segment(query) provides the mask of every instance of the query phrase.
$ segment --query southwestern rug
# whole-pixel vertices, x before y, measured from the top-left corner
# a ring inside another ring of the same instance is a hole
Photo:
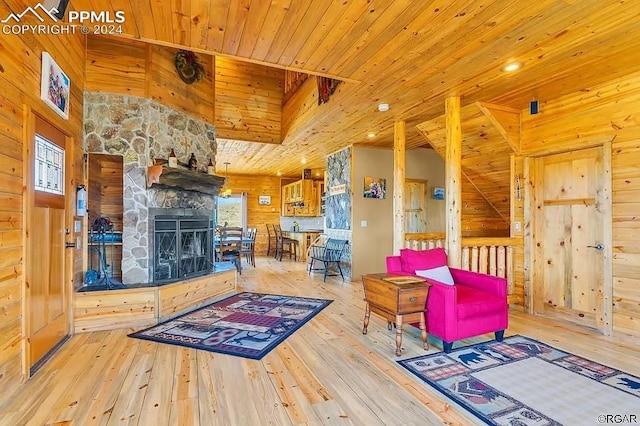
[[[331,300],[246,292],[242,292],[155,326],[130,334],[130,337],[171,344],[259,360],[332,302]]]
[[[580,425],[609,423],[632,424],[640,422],[640,378],[555,348],[532,339],[520,336],[511,336],[501,342],[491,341],[457,349],[448,354],[441,352],[398,361],[404,367],[431,386],[469,411],[487,424],[524,426],[537,425]]]

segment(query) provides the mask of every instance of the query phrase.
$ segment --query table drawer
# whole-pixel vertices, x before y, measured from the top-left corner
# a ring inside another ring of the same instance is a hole
[[[400,314],[414,312],[424,309],[425,307],[428,290],[427,286],[421,286],[419,287],[409,288],[400,290],[398,298],[398,311]]]
[[[395,312],[397,308],[398,290],[396,287],[382,281],[376,280],[370,280],[366,278],[364,280],[364,288],[367,301],[372,304],[391,312]]]

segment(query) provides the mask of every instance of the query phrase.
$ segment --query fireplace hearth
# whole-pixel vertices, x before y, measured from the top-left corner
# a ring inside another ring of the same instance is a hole
[[[154,217],[154,255],[153,282],[180,280],[204,274],[211,270],[213,266],[213,226],[211,218],[206,216],[187,216],[159,215]]]

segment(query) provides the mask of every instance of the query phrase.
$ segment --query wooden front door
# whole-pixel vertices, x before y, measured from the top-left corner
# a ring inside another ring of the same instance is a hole
[[[610,199],[607,195],[608,166],[605,161],[603,148],[592,148],[568,153],[549,156],[535,160],[535,196],[534,255],[533,308],[535,313],[562,318],[601,330],[605,328],[605,312],[604,295],[608,293],[611,281],[605,278],[605,258],[610,249],[611,241],[607,240],[605,229],[606,215],[610,210]]]
[[[407,179],[405,182],[404,194],[405,194],[404,202],[405,222],[405,233],[426,233],[427,217],[426,203],[427,199],[427,181],[423,180],[417,180]]]
[[[35,117],[35,133],[31,142],[28,185],[33,194],[29,201],[27,252],[27,308],[28,322],[27,333],[29,340],[29,365],[31,369],[58,345],[69,333],[69,306],[68,297],[70,289],[67,283],[68,277],[65,271],[65,231],[68,227],[67,218],[67,197],[71,190],[68,183],[70,156],[65,150],[65,135],[42,119]]]

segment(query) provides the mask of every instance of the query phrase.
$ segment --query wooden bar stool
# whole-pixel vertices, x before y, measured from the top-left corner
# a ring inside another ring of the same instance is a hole
[[[298,242],[297,240],[283,236],[281,228],[279,224],[275,224],[274,227],[276,238],[276,253],[275,257],[281,262],[283,254],[288,254],[290,259],[293,257],[294,261],[297,260]]]

